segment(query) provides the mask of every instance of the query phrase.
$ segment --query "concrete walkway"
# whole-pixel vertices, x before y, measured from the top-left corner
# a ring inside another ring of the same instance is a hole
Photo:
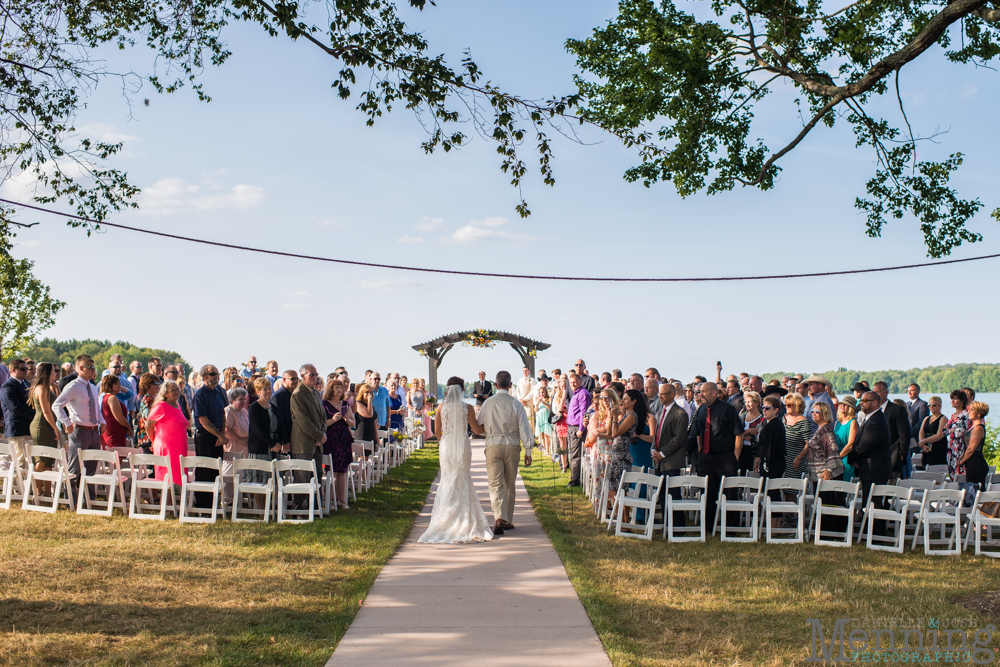
[[[530,506],[525,488],[518,477],[514,529],[488,543],[461,545],[429,545],[416,543],[429,523],[436,483],[409,537],[381,572],[357,616],[326,667],[356,665],[510,666],[611,667],[609,660],[555,550]],[[492,522],[482,440],[472,440],[472,475],[488,519]]]

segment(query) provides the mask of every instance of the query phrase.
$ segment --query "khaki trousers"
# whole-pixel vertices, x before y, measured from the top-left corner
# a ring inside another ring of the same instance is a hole
[[[532,435],[534,435],[535,429],[535,405],[533,400],[528,400],[523,406],[525,409],[528,417]]]
[[[485,447],[485,454],[491,504],[494,520],[501,519],[508,522],[512,522],[515,497],[515,486],[521,449],[520,445],[493,445]]]

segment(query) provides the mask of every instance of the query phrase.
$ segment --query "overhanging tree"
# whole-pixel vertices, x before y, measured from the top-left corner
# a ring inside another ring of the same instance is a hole
[[[5,359],[24,350],[33,344],[36,336],[53,325],[57,314],[66,304],[52,298],[48,287],[35,278],[32,273],[33,262],[24,259],[16,260],[7,255],[0,254],[0,324],[0,359]]]
[[[772,190],[781,160],[820,124],[831,127],[840,119],[852,126],[856,147],[867,146],[874,154],[877,168],[867,184],[867,198],[858,197],[855,205],[867,214],[867,235],[879,236],[888,218],[901,218],[909,212],[918,219],[929,257],[942,257],[964,242],[977,242],[983,237],[965,226],[982,205],[978,199],[962,199],[949,184],[949,177],[962,163],[962,152],[938,162],[917,159],[918,138],[906,118],[899,83],[900,69],[920,58],[938,57],[935,45],[943,46],[943,57],[958,64],[983,65],[1000,55],[1000,3],[995,0],[856,0],[829,11],[831,4],[813,0],[712,0],[710,7],[717,20],[700,20],[666,0],[657,5],[650,0],[620,0],[618,17],[586,39],[566,42],[583,70],[599,79],[576,78],[584,102],[580,116],[615,133],[641,156],[641,163],[626,172],[626,179],[650,184],[669,180],[683,197],[704,189],[709,195],[742,185]],[[785,145],[773,150],[751,134],[755,106],[773,91],[774,83],[791,84],[798,94],[793,112],[805,111],[801,130],[790,132]],[[885,95],[895,96],[899,106],[900,126],[870,111],[876,100]],[[992,214],[1000,220],[1000,208]]]

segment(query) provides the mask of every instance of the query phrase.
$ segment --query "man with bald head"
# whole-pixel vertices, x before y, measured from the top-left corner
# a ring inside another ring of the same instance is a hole
[[[695,414],[691,428],[688,434],[688,450],[693,448],[699,453],[698,466],[699,475],[708,477],[706,522],[714,519],[722,476],[735,476],[737,472],[737,461],[743,444],[744,424],[737,411],[731,404],[719,398],[718,386],[712,382],[704,382],[700,389],[703,402]],[[730,513],[730,517],[726,517],[727,525],[739,519],[738,514]]]
[[[863,499],[866,504],[872,484],[888,484],[893,472],[892,459],[892,442],[888,420],[880,409],[880,396],[871,390],[863,394],[858,406],[866,416],[860,427],[853,446],[847,457],[848,463],[855,466],[857,474],[861,481]],[[881,535],[885,535],[885,521],[877,521],[874,525],[874,531]]]
[[[593,377],[592,378],[587,370],[585,361],[582,359],[578,359],[574,365],[574,370],[580,377],[580,385],[592,395],[594,393],[596,383]]]
[[[653,378],[647,378],[644,384],[644,393],[648,401],[650,414],[654,415],[655,419],[659,419],[661,413],[664,407],[658,396],[660,390],[660,386],[658,380]],[[673,389],[673,385],[669,386]]]

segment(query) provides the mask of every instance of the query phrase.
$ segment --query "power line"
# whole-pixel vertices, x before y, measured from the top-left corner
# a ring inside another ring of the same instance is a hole
[[[884,267],[808,273],[752,276],[667,278],[658,278],[553,276],[465,271],[377,263],[306,255],[219,242],[134,227],[115,223],[97,221],[81,216],[65,213],[33,205],[0,198],[1,202],[46,213],[75,219],[93,224],[183,241],[224,248],[292,258],[356,266],[404,271],[478,277],[536,280],[597,282],[635,282],[660,283],[753,281],[821,277],[894,271],[999,258],[1000,253],[967,258]]]

